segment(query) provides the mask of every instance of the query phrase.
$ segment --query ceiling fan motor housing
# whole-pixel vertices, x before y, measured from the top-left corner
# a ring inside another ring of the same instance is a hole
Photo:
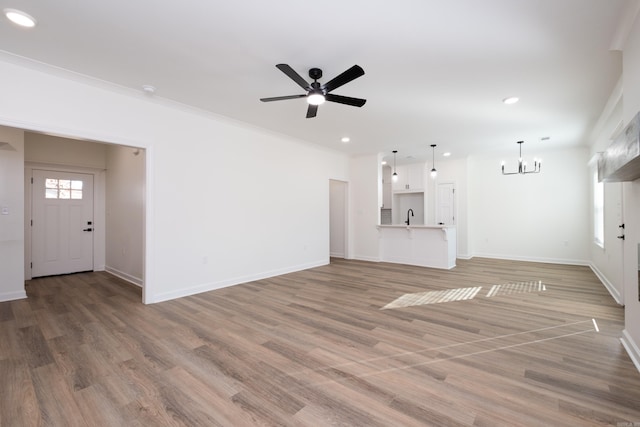
[[[318,68],[311,68],[309,71],[309,75],[311,79],[316,80],[320,79],[322,76],[322,70]]]

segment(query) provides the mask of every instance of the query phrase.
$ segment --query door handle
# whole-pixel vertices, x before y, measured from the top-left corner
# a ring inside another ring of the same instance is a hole
[[[625,236],[623,235],[617,236],[618,240],[619,239],[625,240]]]
[[[86,228],[86,229],[81,230],[84,231],[90,232],[94,229],[90,228]]]

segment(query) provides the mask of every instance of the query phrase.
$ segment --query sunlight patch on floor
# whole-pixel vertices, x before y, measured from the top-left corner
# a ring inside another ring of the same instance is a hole
[[[493,285],[485,297],[490,297],[513,294],[516,293],[524,293],[545,291],[546,289],[545,285],[540,281],[533,281],[529,282],[524,282],[510,283],[499,285]]]
[[[463,288],[447,290],[405,294],[383,307],[382,309],[398,308],[421,305],[449,302],[473,299],[482,288],[483,287],[473,287],[469,288]]]
[[[484,287],[471,287],[446,290],[404,294],[388,304],[380,309],[402,308],[406,307],[449,302],[468,300],[474,299],[483,288]],[[528,293],[546,291],[546,286],[540,281],[531,281],[527,282],[518,282],[492,286],[485,296],[486,298],[522,293]]]

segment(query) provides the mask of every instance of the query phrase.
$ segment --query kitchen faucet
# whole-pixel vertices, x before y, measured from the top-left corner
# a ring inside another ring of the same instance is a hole
[[[411,214],[411,216],[414,216],[414,213],[412,209],[410,207],[407,212],[407,220],[405,222],[407,225],[408,227],[410,224],[410,218],[409,214]]]

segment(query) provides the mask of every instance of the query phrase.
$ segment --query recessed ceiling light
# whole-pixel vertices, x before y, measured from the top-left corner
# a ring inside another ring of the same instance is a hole
[[[549,136],[545,136],[540,139],[542,141],[547,141],[551,139]]]
[[[144,92],[150,94],[154,94],[156,90],[156,89],[154,86],[150,85],[143,85],[142,88]]]
[[[348,137],[342,137],[341,140],[342,143],[346,143],[350,142],[350,138]]]
[[[26,13],[22,11],[8,8],[3,10],[4,13],[7,18],[14,23],[20,26],[30,28],[36,26],[36,21],[33,17]]]
[[[450,152],[446,152],[444,153],[443,154],[444,157],[448,157],[452,154]]]
[[[509,105],[517,103],[519,100],[519,98],[517,97],[508,97],[503,99],[503,103]]]
[[[382,165],[386,165],[387,163],[388,162],[383,160],[381,163]]]

